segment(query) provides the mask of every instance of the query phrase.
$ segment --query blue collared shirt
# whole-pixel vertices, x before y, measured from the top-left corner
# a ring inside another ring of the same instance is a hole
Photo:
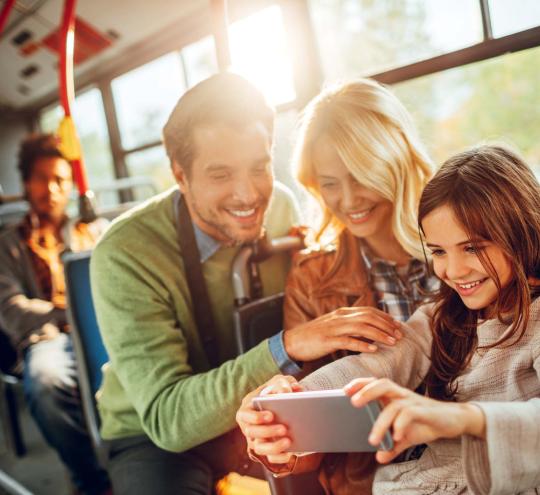
[[[298,374],[301,370],[297,363],[293,361],[287,353],[285,349],[283,338],[283,330],[269,338],[269,348],[273,358],[281,373],[291,375]],[[200,262],[204,263],[216,253],[221,248],[221,243],[203,231],[192,221],[196,242],[200,255]],[[180,191],[178,191],[174,200],[175,207],[174,211],[175,217],[175,221],[178,222],[178,206],[181,195]]]

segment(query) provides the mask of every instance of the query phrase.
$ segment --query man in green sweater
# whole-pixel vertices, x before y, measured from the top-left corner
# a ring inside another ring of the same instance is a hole
[[[220,74],[200,83],[182,96],[164,128],[164,142],[178,186],[133,209],[114,222],[93,253],[91,267],[92,289],[100,328],[110,359],[98,397],[103,436],[109,447],[109,468],[115,494],[211,494],[218,471],[211,458],[234,456],[234,442],[223,436],[235,426],[235,411],[246,394],[279,372],[293,374],[301,370],[296,363],[322,357],[336,347],[320,328],[304,324],[292,330],[285,346],[281,332],[236,358],[232,314],[231,263],[241,244],[257,240],[264,229],[269,237],[283,236],[298,219],[292,196],[283,186],[275,188],[271,160],[273,113],[257,90],[241,77],[230,74]],[[211,367],[196,324],[177,233],[180,205],[185,202],[195,237],[214,322],[219,366]],[[284,255],[273,257],[259,265],[265,296],[283,291],[289,259]]]

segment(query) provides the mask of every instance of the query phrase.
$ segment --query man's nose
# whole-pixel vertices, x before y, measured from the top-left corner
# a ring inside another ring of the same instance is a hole
[[[246,179],[241,179],[236,183],[234,191],[234,199],[235,199],[249,205],[254,203],[258,200],[259,196],[259,192],[252,180],[245,178]]]
[[[47,185],[47,188],[50,194],[54,194],[60,192],[61,188],[61,186],[55,181],[49,181]]]

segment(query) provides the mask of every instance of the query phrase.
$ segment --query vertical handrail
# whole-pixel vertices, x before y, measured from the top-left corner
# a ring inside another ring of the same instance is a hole
[[[75,34],[75,18],[76,0],[65,0],[60,31],[60,41],[59,88],[60,103],[64,111],[64,117],[61,122],[58,131],[61,141],[60,145],[63,153],[71,163],[74,180],[79,190],[79,208],[80,220],[87,223],[96,219],[93,192],[89,190],[87,177],[82,155],[82,149],[72,116],[71,105],[74,98],[74,80],[73,65]]]
[[[227,0],[211,0],[212,19],[214,40],[216,49],[218,68],[220,72],[225,72],[231,68],[231,57],[228,32],[228,17]]]
[[[493,39],[493,32],[491,19],[491,15],[489,5],[489,0],[479,0],[482,20],[483,32],[483,37],[484,41],[487,41]]]

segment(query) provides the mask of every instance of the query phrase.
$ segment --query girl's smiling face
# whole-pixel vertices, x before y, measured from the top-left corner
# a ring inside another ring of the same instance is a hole
[[[500,247],[489,241],[479,238],[473,241],[456,218],[454,213],[449,206],[444,205],[428,213],[422,221],[422,228],[426,238],[426,244],[432,254],[434,271],[439,278],[459,294],[464,304],[470,309],[479,310],[486,309],[488,315],[491,307],[498,297],[498,290],[495,281],[482,264],[477,252],[482,250],[482,255],[490,262],[503,289],[511,280],[511,263]]]

